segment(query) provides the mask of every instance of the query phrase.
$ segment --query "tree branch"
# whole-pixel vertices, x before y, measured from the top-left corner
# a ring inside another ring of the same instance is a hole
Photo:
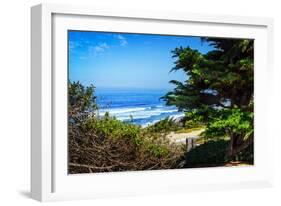
[[[82,167],[90,169],[102,170],[106,170],[111,169],[117,166],[117,165],[108,166],[104,167],[99,167],[82,164],[70,163],[68,164],[69,166]]]

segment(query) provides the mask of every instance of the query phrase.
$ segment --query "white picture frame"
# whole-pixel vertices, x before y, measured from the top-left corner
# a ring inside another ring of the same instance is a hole
[[[273,20],[268,18],[209,15],[182,13],[164,13],[144,11],[118,10],[107,8],[96,8],[65,5],[47,4],[41,4],[31,8],[31,82],[31,114],[31,197],[37,200],[44,201],[78,199],[161,193],[167,193],[197,191],[203,191],[246,188],[251,187],[268,187],[273,185],[273,135],[269,129],[269,122],[271,99],[273,68]],[[252,38],[256,40],[255,47],[255,165],[250,167],[189,169],[133,172],[99,174],[67,175],[67,167],[66,94],[67,72],[67,59],[66,32],[69,29],[146,33],[231,37]],[[266,141],[261,139],[266,136]]]

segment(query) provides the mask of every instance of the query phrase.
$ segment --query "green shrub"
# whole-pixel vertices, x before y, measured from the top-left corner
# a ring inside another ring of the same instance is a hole
[[[191,111],[186,111],[184,116],[181,121],[182,125],[183,128],[186,129],[200,128],[205,126],[203,122],[204,122],[202,115],[197,112],[193,110],[189,110]]]
[[[167,156],[169,154],[169,150],[168,147],[164,146],[165,145],[160,145],[156,144],[149,142],[151,143],[147,143],[147,146],[146,144],[148,150],[149,150],[150,153],[156,157],[161,158],[159,157]]]
[[[147,128],[150,132],[161,132],[166,133],[171,131],[175,131],[179,129],[180,127],[178,123],[177,124],[173,118],[166,117],[168,118],[165,118],[165,119],[155,123],[155,124],[152,125]]]
[[[99,119],[97,118],[92,118],[87,120],[85,124],[86,129],[95,133],[101,136],[114,139],[123,138],[131,139],[135,144],[140,144],[142,140],[140,136],[141,129],[139,126],[128,123],[125,123],[112,117],[105,115],[104,117]]]
[[[69,171],[71,173],[101,172],[110,171],[149,170],[156,169],[167,169],[178,168],[183,156],[184,151],[181,147],[171,144],[159,133],[148,132],[140,127],[129,123],[125,123],[112,117],[106,116],[102,118],[89,117],[78,124],[77,122],[69,124],[69,160],[70,164]]]
[[[223,140],[219,140],[217,141],[209,141],[193,149],[185,154],[185,167],[195,167],[212,166],[223,165],[232,160],[250,163],[251,165],[253,162],[253,145],[251,145],[237,155],[230,159],[227,156],[227,150],[229,145],[229,141]]]
[[[227,162],[226,157],[227,148],[229,143],[228,141],[221,140],[219,141],[210,141],[199,146],[193,149],[185,154],[186,166],[187,167],[201,166],[217,164],[222,164],[226,162]]]

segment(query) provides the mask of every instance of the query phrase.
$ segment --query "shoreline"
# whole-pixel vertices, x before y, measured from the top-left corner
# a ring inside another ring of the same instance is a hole
[[[100,112],[99,110],[95,112],[89,112],[94,114],[101,118],[103,118],[106,113],[107,112],[108,112],[110,117],[115,117],[116,119],[125,123],[130,123],[135,125],[139,125],[141,128],[145,128],[153,125],[160,121],[161,121],[167,118],[172,119],[177,123],[178,123],[181,121],[185,114],[182,112],[183,113],[179,114],[181,112],[172,110],[171,111],[167,110],[162,111],[164,112],[158,111],[147,111],[152,113],[148,114],[146,115],[148,116],[141,118],[135,118],[134,120],[134,116],[130,114],[125,114],[119,113],[115,112],[111,113],[107,111],[104,111]],[[160,116],[159,119],[156,119],[152,121],[148,121],[144,123],[143,123],[133,122],[138,120],[140,121],[151,118],[156,118],[156,116]],[[134,111],[131,112],[144,112],[146,111],[139,108],[138,108]],[[131,116],[133,121],[132,121],[128,118],[122,117],[125,115],[130,117]],[[178,114],[174,114],[165,116],[165,114],[169,114],[170,113],[176,113]],[[141,116],[146,116],[143,114],[137,114]],[[159,114],[154,114],[157,112],[159,112]],[[126,113],[128,112],[123,112]],[[118,116],[119,114],[119,118]],[[162,114],[162,118],[161,116]]]

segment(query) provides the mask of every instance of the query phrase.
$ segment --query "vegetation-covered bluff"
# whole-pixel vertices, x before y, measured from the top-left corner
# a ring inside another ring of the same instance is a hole
[[[85,87],[78,82],[69,82],[69,127],[68,137],[69,145],[69,173],[105,172],[112,171],[145,170],[183,168],[226,165],[234,161],[249,164],[253,164],[253,148],[254,128],[253,123],[254,115],[253,111],[254,101],[253,40],[201,38],[215,48],[205,55],[191,48],[177,48],[172,52],[175,59],[175,66],[171,71],[183,70],[186,74],[187,78],[184,82],[170,81],[175,85],[175,89],[166,94],[163,98],[168,105],[175,105],[180,110],[185,112],[185,116],[179,122],[172,119],[166,119],[145,128],[129,123],[122,122],[107,114],[103,117],[97,116],[97,107],[94,94],[94,86]],[[190,151],[186,151],[184,145],[171,142],[168,137],[171,132],[178,133],[193,131],[198,129],[204,130],[197,142],[198,146]]]

